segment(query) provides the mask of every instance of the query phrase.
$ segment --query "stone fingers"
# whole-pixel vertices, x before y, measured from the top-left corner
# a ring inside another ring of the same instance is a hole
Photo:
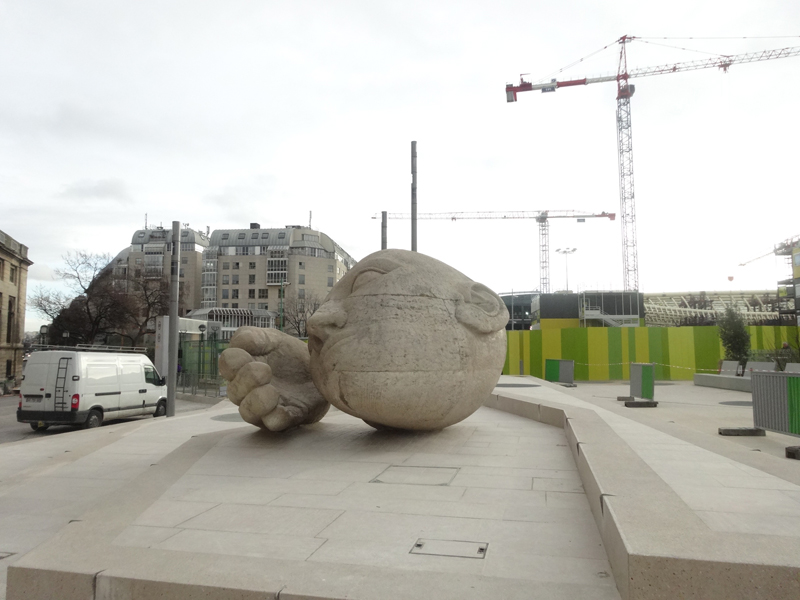
[[[274,348],[274,343],[270,335],[270,330],[254,327],[245,326],[238,329],[231,338],[230,344],[230,348],[236,348],[241,349],[254,356],[263,356],[269,354]]]
[[[228,397],[234,404],[239,405],[250,393],[267,384],[272,380],[272,371],[268,364],[257,362],[249,362],[239,368],[234,378],[230,380],[227,389]]]
[[[239,412],[245,422],[264,428],[266,427],[264,419],[276,409],[280,398],[279,392],[272,385],[264,385],[253,390],[242,400],[239,406]]]

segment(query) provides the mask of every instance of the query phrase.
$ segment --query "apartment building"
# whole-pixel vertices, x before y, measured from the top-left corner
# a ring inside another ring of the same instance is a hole
[[[130,276],[150,278],[161,278],[169,276],[171,258],[172,230],[162,227],[157,227],[135,231],[130,246],[113,260],[114,274],[120,277]],[[204,252],[209,245],[209,238],[206,234],[186,228],[180,231],[180,274],[181,302],[179,309],[181,317],[200,306],[202,300],[201,277]]]
[[[19,379],[22,374],[22,366],[27,279],[28,267],[34,263],[27,258],[29,249],[0,230],[0,369],[4,369],[0,374],[5,379]]]
[[[260,322],[272,322],[282,309],[281,294],[283,288],[286,299],[302,303],[322,302],[338,280],[355,265],[355,260],[325,233],[303,226],[289,226],[278,229],[262,229],[258,223],[251,223],[249,229],[226,229],[213,231],[203,257],[202,270],[202,292],[201,309],[230,309],[223,312],[231,317],[239,315],[256,317]],[[199,310],[191,316],[200,316]]]

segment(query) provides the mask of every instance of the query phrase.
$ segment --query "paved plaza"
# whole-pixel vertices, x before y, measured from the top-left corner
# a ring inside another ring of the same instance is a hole
[[[229,402],[169,419],[150,419],[0,445],[0,564],[8,575],[8,598],[276,598],[520,598],[565,599],[726,598],[800,598],[800,462],[783,458],[783,449],[799,439],[772,433],[760,438],[721,438],[717,427],[753,425],[748,394],[676,384],[656,386],[657,409],[627,409],[615,398],[628,390],[624,383],[583,383],[568,389],[532,377],[503,377],[486,406],[465,421],[437,433],[380,432],[334,409],[320,423],[283,434],[267,434],[243,423]]]

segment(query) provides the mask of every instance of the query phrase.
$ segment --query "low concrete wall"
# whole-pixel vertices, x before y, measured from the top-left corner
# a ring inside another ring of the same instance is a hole
[[[794,538],[766,535],[762,536],[712,531],[683,501],[596,412],[553,402],[536,401],[509,393],[491,395],[485,406],[560,427],[564,429],[611,566],[617,587],[623,600],[660,600],[718,598],[729,600],[788,600],[800,597],[800,563]]]
[[[752,383],[750,377],[742,377],[725,375],[703,374],[694,374],[694,385],[708,387],[752,393]]]

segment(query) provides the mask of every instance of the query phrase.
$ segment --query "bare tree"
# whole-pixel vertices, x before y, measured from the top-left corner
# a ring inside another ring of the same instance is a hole
[[[42,316],[48,318],[52,322],[64,309],[68,307],[73,298],[62,292],[47,289],[40,285],[28,296],[27,303],[32,309]]]
[[[286,332],[299,337],[307,337],[306,325],[307,321],[316,311],[322,303],[319,297],[310,292],[305,298],[298,298],[294,296],[284,299],[283,313]]]
[[[164,277],[152,278],[129,275],[115,278],[114,283],[117,290],[124,293],[119,299],[121,320],[116,326],[116,333],[130,340],[133,346],[137,346],[142,344],[146,335],[155,333],[155,317],[169,314],[170,292],[170,284]]]

